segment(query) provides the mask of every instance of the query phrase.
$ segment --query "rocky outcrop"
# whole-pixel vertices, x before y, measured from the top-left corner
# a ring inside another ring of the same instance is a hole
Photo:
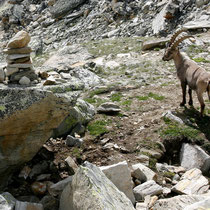
[[[123,209],[135,210],[130,200],[126,197],[124,193],[120,192],[114,184],[102,173],[100,169],[91,163],[85,162],[85,166],[80,166],[76,173],[73,177],[72,184],[68,184],[64,190],[61,196],[60,205],[60,210],[78,209],[82,210],[91,209],[112,209],[125,210]]]
[[[52,134],[54,129],[61,123],[71,110],[75,102],[68,99],[55,96],[53,93],[40,90],[16,88],[0,88],[0,98],[3,99],[0,103],[0,152],[1,150],[0,159],[0,181],[1,185],[6,184],[6,181],[12,170],[32,158],[49,138]]]
[[[68,13],[72,12],[74,8],[75,8],[86,1],[87,0],[58,0],[54,5],[52,9],[51,8],[51,12],[54,18],[60,18]]]

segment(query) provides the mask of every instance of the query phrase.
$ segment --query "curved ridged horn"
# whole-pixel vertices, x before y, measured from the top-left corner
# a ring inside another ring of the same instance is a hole
[[[187,29],[186,28],[182,28],[180,29],[173,34],[169,42],[169,46],[171,46],[171,45],[175,40],[178,35],[183,32],[187,31]]]
[[[171,45],[171,46],[169,47],[174,49],[184,40],[190,38],[195,38],[191,35],[186,35],[188,36],[184,36],[180,38]]]

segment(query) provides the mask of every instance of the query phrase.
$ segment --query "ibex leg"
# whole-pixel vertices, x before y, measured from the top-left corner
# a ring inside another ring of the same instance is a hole
[[[181,82],[182,91],[183,99],[181,103],[180,102],[180,106],[184,106],[186,103],[186,83],[185,82]]]
[[[190,87],[188,91],[189,95],[189,105],[192,106],[193,104],[192,93],[192,89]]]

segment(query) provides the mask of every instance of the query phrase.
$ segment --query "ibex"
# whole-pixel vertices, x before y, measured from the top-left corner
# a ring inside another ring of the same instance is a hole
[[[162,59],[165,61],[169,61],[169,60],[173,59],[176,67],[177,73],[178,78],[180,79],[181,83],[183,98],[182,103],[181,101],[180,106],[184,106],[186,103],[186,90],[187,84],[189,87],[189,105],[193,105],[192,94],[192,90],[195,90],[200,104],[201,110],[200,109],[201,118],[204,114],[204,111],[205,105],[203,97],[203,94],[206,90],[210,101],[210,73],[208,73],[205,69],[201,67],[195,62],[179,51],[178,45],[184,40],[194,36],[187,35],[183,36],[176,40],[176,37],[181,33],[187,30],[183,28],[183,29],[178,30],[171,38],[165,50],[164,55]]]

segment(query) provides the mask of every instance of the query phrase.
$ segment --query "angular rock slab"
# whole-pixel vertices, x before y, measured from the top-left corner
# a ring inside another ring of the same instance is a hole
[[[8,48],[22,48],[27,46],[27,45],[30,41],[30,35],[25,31],[20,31],[8,42],[7,47]]]
[[[72,184],[68,184],[61,195],[60,204],[59,210],[80,209],[78,210],[97,209],[112,209],[123,210],[127,209],[131,210],[135,210],[131,202],[125,195],[125,194],[118,190],[116,186],[108,179],[100,169],[91,163],[85,162],[84,166],[80,166],[76,173],[73,177]]]
[[[130,199],[133,204],[135,203],[135,198],[133,192],[132,186],[133,186],[131,177],[131,173],[128,167],[128,165],[126,161],[124,161],[113,165],[105,166],[100,167],[100,168],[105,175],[111,180],[120,191],[124,192],[126,196]]]
[[[181,194],[185,194],[189,195],[196,194],[202,194],[207,192],[209,188],[208,180],[203,176],[201,171],[198,169],[194,168],[184,173],[181,178],[181,182],[180,180],[172,189],[173,191],[178,193]]]
[[[6,192],[4,194],[3,192],[0,196],[0,209],[3,210],[13,210],[15,206],[16,200],[10,193]]]
[[[15,87],[17,88],[0,88],[0,159],[0,188],[3,183],[6,184],[9,175],[10,175],[14,168],[32,159],[33,157],[39,150],[52,134],[54,129],[61,123],[72,109],[73,102],[66,98],[57,97],[51,92],[40,90],[31,89],[29,88],[25,89]]]
[[[146,182],[147,181],[152,180],[156,181],[157,180],[157,176],[155,172],[154,172],[149,168],[140,163],[137,164],[133,165],[132,166],[133,170],[132,174],[134,177],[138,179],[142,182]]]
[[[143,200],[146,196],[150,195],[150,196],[154,195],[158,195],[162,193],[163,192],[163,188],[159,185],[153,180],[149,180],[151,181],[148,181],[140,185],[139,185],[133,189],[136,200],[139,201]]]
[[[156,202],[154,206],[153,205],[153,210],[170,210],[168,209],[175,210],[183,210],[185,207],[200,201],[202,201],[207,198],[207,196],[195,195],[181,195],[166,199],[161,199],[157,201]]]
[[[210,169],[210,156],[203,150],[198,146],[196,145],[192,145],[187,143],[182,145],[180,157],[181,166],[182,166],[187,169],[197,168],[201,170],[204,173],[208,173]]]
[[[183,209],[184,210],[198,210],[199,209],[201,210],[204,209],[202,210],[207,209],[205,210],[209,209],[210,205],[210,198],[206,198],[205,200],[197,202],[188,206]]]

